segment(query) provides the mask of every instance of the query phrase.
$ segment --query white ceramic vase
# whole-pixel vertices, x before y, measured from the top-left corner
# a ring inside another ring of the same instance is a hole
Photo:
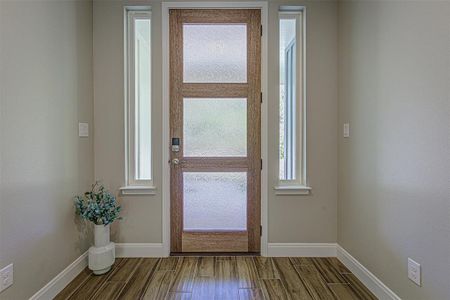
[[[107,226],[101,225],[94,225],[94,246],[97,247],[103,247],[107,246],[110,242],[110,225],[105,225]]]
[[[89,269],[92,270],[95,275],[100,275],[105,273],[109,271],[114,263],[115,259],[115,247],[114,243],[110,242],[110,225],[94,225],[94,246],[89,248]]]

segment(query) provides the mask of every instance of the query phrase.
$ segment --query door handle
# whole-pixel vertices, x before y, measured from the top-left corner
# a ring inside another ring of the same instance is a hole
[[[173,159],[171,160],[173,161],[171,161],[173,165],[178,165],[180,163],[179,159],[175,158]]]

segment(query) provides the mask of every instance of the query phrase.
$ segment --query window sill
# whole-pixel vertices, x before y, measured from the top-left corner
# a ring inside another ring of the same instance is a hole
[[[135,195],[155,195],[156,193],[156,187],[152,186],[127,186],[119,188],[120,194],[124,196]]]
[[[312,188],[307,186],[275,186],[274,188],[276,196],[277,195],[309,195],[311,192]]]

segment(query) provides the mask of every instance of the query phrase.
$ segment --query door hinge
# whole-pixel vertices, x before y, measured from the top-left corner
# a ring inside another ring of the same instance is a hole
[[[263,34],[263,27],[261,24],[260,29],[261,37]]]
[[[261,171],[263,168],[263,160],[261,158]]]
[[[262,236],[262,225],[260,225],[260,236]]]
[[[260,96],[260,101],[262,104],[263,100],[263,94],[261,91]]]

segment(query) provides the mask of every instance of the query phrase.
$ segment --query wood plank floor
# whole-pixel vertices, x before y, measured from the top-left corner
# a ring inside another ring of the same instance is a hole
[[[343,300],[352,299],[363,300],[377,298],[336,258],[276,258],[243,256],[239,257],[208,256],[204,257],[133,258],[117,259],[111,271],[105,275],[95,276],[87,268],[75,278],[55,299],[105,299],[109,300],[120,299],[229,299],[235,300],[252,299],[299,299],[304,300],[328,299]]]

